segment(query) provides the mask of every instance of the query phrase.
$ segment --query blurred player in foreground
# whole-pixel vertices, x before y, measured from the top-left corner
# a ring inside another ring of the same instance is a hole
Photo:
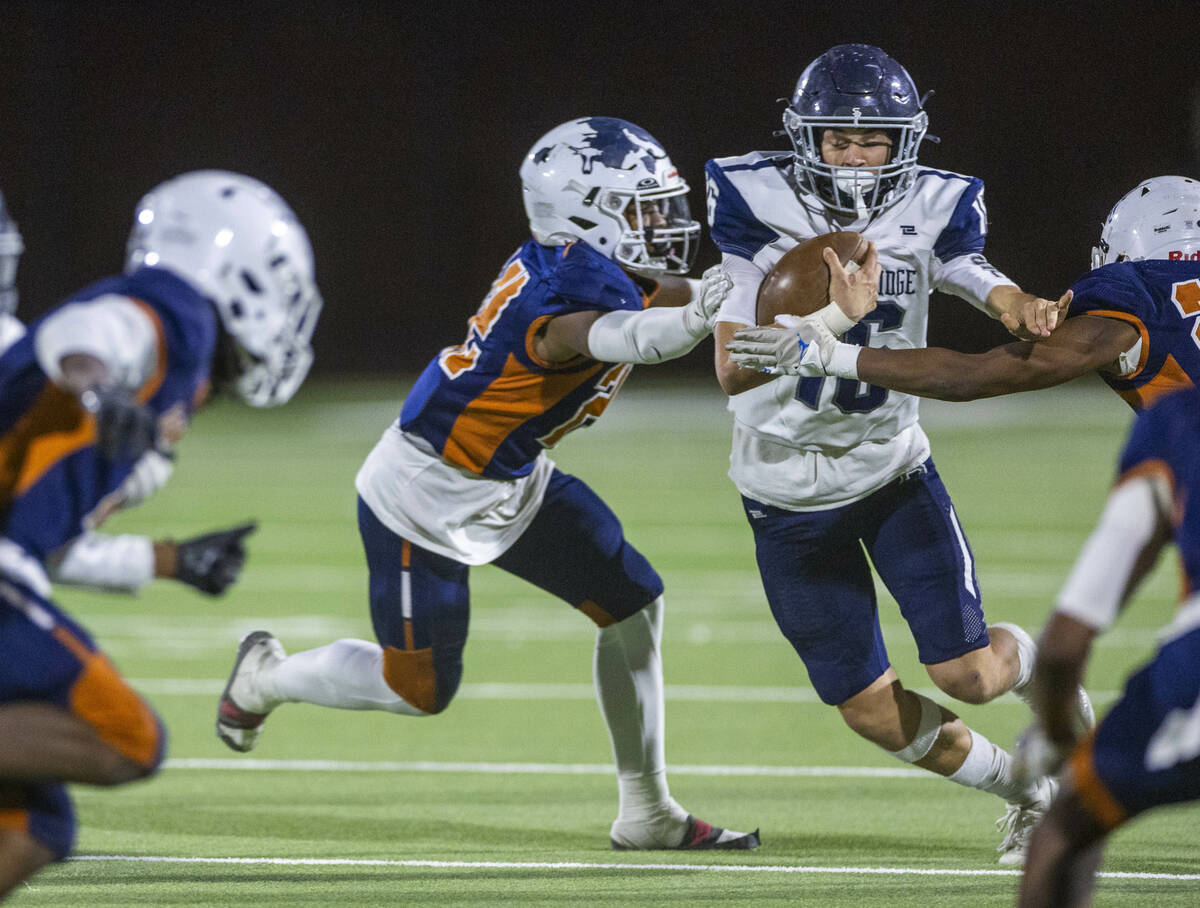
[[[904,687],[891,665],[883,642],[870,564],[899,604],[929,676],[939,689],[955,699],[981,705],[1011,690],[1024,698],[1036,649],[1027,632],[1013,624],[987,624],[971,551],[918,420],[918,400],[856,381],[797,378],[804,366],[795,328],[755,326],[757,289],[772,266],[800,241],[836,230],[857,230],[876,247],[863,271],[847,276],[832,255],[831,304],[809,318],[856,345],[918,347],[925,343],[929,295],[934,288],[953,293],[1028,336],[1046,336],[1056,325],[1060,305],[1023,292],[984,259],[986,220],[981,179],[916,165],[928,118],[908,71],[876,46],[835,46],[805,69],[782,119],[795,153],[755,153],[708,162],[710,228],[734,284],[716,324],[716,371],[734,416],[730,477],[741,492],[765,591],[776,621],[803,661],[821,701],[836,706],[848,727],[899,759],[1007,801],[999,861],[1020,863],[1031,827],[1051,801],[1054,781],[1015,779],[1010,755],[932,700]],[[1086,695],[1079,692],[1079,710],[1090,716]]]
[[[1010,343],[976,355],[935,348],[907,350],[840,345],[830,332],[813,320],[797,327],[799,342],[807,346],[802,374],[835,376],[843,380],[859,380],[920,396],[959,401],[1046,388],[1096,371],[1133,408],[1139,410],[1161,394],[1195,384],[1200,369],[1200,182],[1186,177],[1164,176],[1146,180],[1126,194],[1110,211],[1092,256],[1092,270],[1073,284],[1065,321],[1045,341]]]
[[[1200,594],[1200,424],[1200,391],[1193,388],[1166,395],[1137,417],[1120,460],[1119,479],[1058,600],[1057,607],[1041,636],[1033,684],[1035,707],[1042,728],[1027,733],[1018,751],[1041,771],[1051,771],[1068,759],[1061,793],[1033,835],[1019,902],[1022,907],[1089,905],[1106,837],[1116,828],[1147,809],[1200,798]],[[1081,679],[1093,640],[1111,624],[1163,549],[1173,539],[1178,549],[1184,577],[1184,598],[1153,660],[1130,678],[1121,697],[1092,733],[1077,743],[1067,695]]]
[[[177,440],[178,431],[164,431],[155,447],[145,452],[122,483],[86,520],[84,531],[47,556],[45,567],[52,582],[116,592],[137,592],[154,578],[172,578],[210,595],[220,595],[237,579],[245,559],[244,539],[255,528],[252,523],[179,541],[132,534],[109,535],[94,531],[114,511],[139,505],[165,484],[174,469],[171,448]],[[16,275],[19,258],[24,248],[22,238],[0,195],[0,355],[25,335],[25,327],[15,314],[18,300]]]
[[[46,558],[85,528],[88,515],[119,489],[141,455],[166,431],[178,432],[211,385],[230,384],[248,404],[262,406],[285,403],[302,382],[311,361],[309,340],[320,307],[308,238],[281,197],[257,180],[217,170],[188,173],[158,186],[141,200],[128,246],[125,275],[96,282],[50,312],[0,357],[0,616],[0,897],[46,864],[69,854],[76,824],[64,782],[115,786],[152,774],[163,759],[165,738],[159,718],[123,679],[85,631],[51,601]]]
[[[685,183],[659,143],[641,128],[622,120],[595,116],[561,124],[536,142],[519,170],[532,236],[508,259],[458,345],[445,348],[431,361],[357,476],[359,526],[370,572],[369,594],[377,643],[348,639],[292,656],[265,630],[244,638],[218,711],[217,733],[233,750],[250,751],[269,712],[286,701],[427,717],[447,709],[459,686],[469,618],[469,567],[491,563],[565,600],[598,626],[594,665],[597,696],[611,739],[619,783],[619,813],[610,830],[617,849],[744,849],[758,846],[758,834],[728,831],[694,818],[671,798],[665,774],[662,664],[659,651],[664,608],[662,579],[625,537],[617,517],[583,481],[559,471],[544,452],[569,432],[598,420],[636,363],[656,363],[685,354],[707,335],[727,282],[716,268],[701,282],[680,280],[692,262],[701,226],[689,217]],[[651,298],[675,308],[646,308]]]

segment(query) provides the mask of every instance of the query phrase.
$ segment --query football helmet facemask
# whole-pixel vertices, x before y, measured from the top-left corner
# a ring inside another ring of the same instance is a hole
[[[19,258],[23,250],[23,241],[16,224],[9,215],[2,194],[0,194],[0,314],[13,315],[17,307],[18,296],[16,286],[16,275]]]
[[[581,240],[628,271],[651,279],[664,273],[683,274],[690,269],[699,246],[700,224],[691,218],[686,196],[689,188],[659,143],[642,128],[618,118],[594,117],[573,120],[555,127],[533,145],[520,169],[524,203],[533,236],[540,244],[554,246]]]
[[[837,45],[813,61],[801,74],[792,97],[783,114],[783,126],[795,149],[796,177],[801,188],[818,196],[826,209],[853,218],[872,217],[903,196],[913,184],[919,146],[926,134],[928,119],[914,83],[905,68],[877,47],[861,44]],[[821,146],[825,129],[883,129],[894,140],[888,162],[879,167],[844,167],[824,163]]]
[[[126,251],[126,274],[144,266],[169,268],[212,301],[236,349],[236,390],[244,402],[257,407],[279,405],[291,398],[304,379],[312,363],[311,337],[323,302],[315,282],[312,250],[306,233],[289,206],[270,187],[250,177],[226,171],[191,171],[158,185],[140,200]]]
[[[1163,176],[1145,180],[1119,200],[1106,217],[1098,245],[1092,248],[1091,263],[1092,269],[1115,262],[1147,259],[1200,260],[1200,182],[1182,176]]]

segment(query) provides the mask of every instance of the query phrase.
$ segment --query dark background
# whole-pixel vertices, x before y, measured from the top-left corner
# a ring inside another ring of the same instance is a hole
[[[661,141],[692,186],[692,214],[703,220],[703,161],[776,146],[781,104],[806,63],[832,45],[854,41],[878,44],[906,66],[922,92],[933,89],[930,130],[943,144],[923,146],[923,163],[984,178],[991,223],[988,258],[1026,289],[1053,297],[1084,270],[1102,218],[1121,195],[1145,177],[1171,173],[1200,175],[1196,106],[1200,64],[1200,3],[1052,4],[920,3],[393,3],[344,1],[159,4],[0,2],[0,184],[27,243],[19,274],[22,317],[32,318],[73,289],[119,268],[134,204],[153,184],[185,170],[214,167],[246,172],[271,184],[290,202],[311,234],[326,307],[315,340],[318,373],[416,372],[439,347],[456,342],[503,260],[527,234],[516,170],[534,139],[561,121],[584,115],[614,115],[639,123]],[[958,300],[935,298],[930,342],[974,350],[1006,339],[1003,330]],[[708,358],[698,353],[676,369],[707,370]],[[696,272],[719,258],[706,238]]]

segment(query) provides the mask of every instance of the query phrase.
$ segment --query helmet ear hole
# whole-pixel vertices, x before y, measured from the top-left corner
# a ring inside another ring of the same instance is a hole
[[[240,273],[241,280],[246,288],[252,293],[256,295],[262,295],[263,289],[248,270],[243,269]]]

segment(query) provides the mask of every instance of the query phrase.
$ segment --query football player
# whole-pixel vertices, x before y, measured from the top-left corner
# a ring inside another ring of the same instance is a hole
[[[1200,391],[1192,388],[1165,395],[1137,416],[1120,459],[1119,477],[1095,528],[1058,598],[1057,607],[1042,633],[1033,682],[1034,701],[1041,729],[1028,732],[1018,750],[1048,772],[1067,759],[1061,794],[1034,832],[1019,901],[1022,906],[1090,905],[1095,875],[1108,834],[1132,818],[1153,807],[1200,798],[1200,594],[1200,396]],[[1094,639],[1111,624],[1166,545],[1173,540],[1179,552],[1184,580],[1184,598],[1153,660],[1129,679],[1122,695],[1093,733],[1078,741],[1065,694],[1080,680]]]
[[[116,671],[87,633],[51,601],[45,560],[86,526],[88,515],[121,486],[139,458],[163,431],[177,431],[210,386],[230,385],[248,404],[263,406],[286,402],[300,385],[311,362],[310,338],[320,307],[307,235],[286,203],[266,185],[242,175],[203,170],[179,176],[153,189],[139,204],[127,251],[125,274],[91,284],[37,322],[0,359],[0,515],[0,819],[0,897],[45,864],[69,854],[75,823],[64,783],[117,785],[152,774],[163,759],[164,731],[157,716]]]
[[[145,452],[117,491],[112,494],[89,517],[84,531],[47,557],[45,567],[52,582],[118,592],[136,592],[155,578],[172,578],[210,595],[220,595],[237,579],[245,558],[244,539],[256,526],[252,523],[179,541],[129,534],[109,535],[94,531],[116,509],[136,506],[165,484],[174,468],[169,449],[178,440],[177,432],[163,432],[156,446]],[[25,325],[15,316],[18,298],[16,275],[19,258],[24,249],[22,237],[0,194],[0,355],[26,334]]]
[[[716,371],[734,416],[730,477],[742,495],[766,595],[780,629],[798,652],[821,699],[837,708],[851,729],[896,757],[970,787],[996,794],[1007,802],[1000,862],[1019,863],[1033,822],[1047,808],[1055,787],[1052,779],[1015,779],[1010,756],[933,700],[904,687],[889,662],[881,632],[870,564],[898,602],[930,677],[940,690],[956,699],[979,705],[1010,691],[1026,696],[1036,648],[1029,635],[1014,624],[986,624],[971,548],[930,455],[930,444],[918,421],[917,399],[857,381],[797,378],[796,330],[783,327],[754,328],[756,291],[771,266],[801,241],[836,230],[856,230],[873,243],[879,267],[847,276],[829,251],[832,303],[812,317],[854,345],[923,346],[931,290],[950,291],[1029,336],[1045,336],[1055,327],[1061,304],[1024,293],[982,256],[987,225],[980,179],[916,165],[928,119],[915,85],[905,68],[877,47],[855,44],[833,47],[804,69],[782,119],[793,153],[756,152],[707,164],[710,230],[734,284],[716,325]],[[1091,713],[1079,691],[1081,722]]]
[[[1145,180],[1121,198],[1106,218],[1098,245],[1092,250],[1092,269],[1068,289],[1066,319],[1045,341],[1008,343],[979,354],[965,354],[939,348],[889,349],[841,344],[816,321],[796,325],[802,343],[813,342],[800,373],[828,375],[843,381],[862,381],[915,395],[950,400],[967,400],[1050,387],[1094,371],[1136,410],[1166,392],[1195,384],[1200,369],[1200,181],[1178,176],[1163,176]],[[771,352],[760,361],[748,350],[753,362],[771,363]]]
[[[616,118],[590,116],[561,124],[534,143],[519,171],[532,236],[504,264],[459,344],[447,346],[429,363],[357,476],[359,525],[370,574],[370,608],[377,642],[349,639],[288,656],[275,636],[260,630],[243,639],[218,709],[217,735],[234,750],[254,748],[267,714],[286,701],[426,717],[446,710],[459,687],[468,625],[468,576],[471,566],[492,563],[564,600],[597,625],[594,675],[599,704],[609,731],[618,775],[619,813],[610,830],[614,849],[746,849],[758,846],[758,834],[729,831],[694,818],[670,796],[665,772],[661,652],[664,582],[626,538],[617,517],[584,482],[557,469],[545,452],[569,432],[598,420],[636,363],[656,363],[686,354],[707,334],[728,281],[714,268],[702,281],[682,281],[696,250],[701,226],[689,217],[686,184],[660,144],[639,126]]]

